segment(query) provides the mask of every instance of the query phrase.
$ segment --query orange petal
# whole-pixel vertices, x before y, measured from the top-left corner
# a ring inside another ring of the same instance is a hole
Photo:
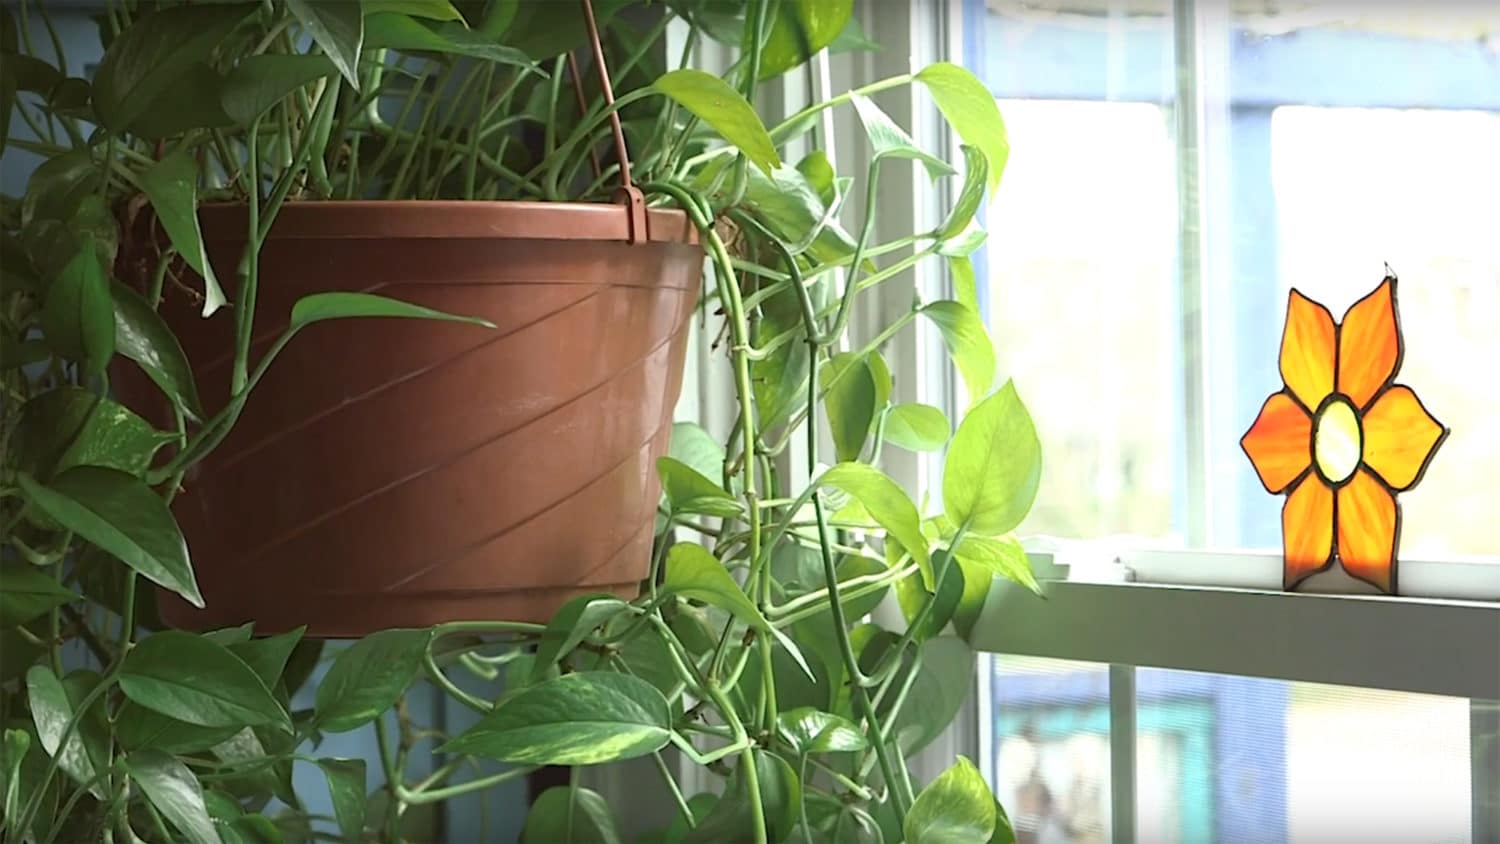
[[[1393,495],[1367,469],[1360,469],[1337,493],[1337,527],[1339,559],[1345,570],[1353,576],[1370,583],[1385,592],[1394,594],[1396,584],[1395,567],[1396,538],[1399,525],[1399,508]]]
[[[1324,306],[1309,299],[1295,289],[1290,292],[1286,321],[1279,359],[1282,378],[1292,393],[1310,411],[1315,410],[1334,388],[1335,332],[1332,316]]]
[[[1282,520],[1284,551],[1284,589],[1292,590],[1303,579],[1327,567],[1332,562],[1333,552],[1334,493],[1315,475],[1309,474],[1288,495],[1283,507]]]
[[[1397,491],[1405,491],[1417,483],[1448,430],[1433,418],[1410,387],[1395,385],[1380,394],[1363,417],[1364,448],[1363,457],[1365,464],[1387,485]]]
[[[1401,359],[1401,338],[1397,320],[1395,297],[1395,278],[1388,275],[1374,291],[1353,305],[1346,313],[1340,328],[1337,389],[1350,398],[1355,407],[1364,410],[1369,403],[1394,376]]]
[[[1286,392],[1278,392],[1268,398],[1254,424],[1242,438],[1241,445],[1254,466],[1265,488],[1273,494],[1279,494],[1309,468],[1311,460],[1311,418]]]

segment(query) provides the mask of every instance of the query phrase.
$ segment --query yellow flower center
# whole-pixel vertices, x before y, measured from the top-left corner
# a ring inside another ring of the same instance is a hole
[[[1347,399],[1341,395],[1335,395],[1325,402],[1316,415],[1313,432],[1313,455],[1320,474],[1331,483],[1337,484],[1346,481],[1356,470],[1362,458],[1362,430],[1356,411]]]

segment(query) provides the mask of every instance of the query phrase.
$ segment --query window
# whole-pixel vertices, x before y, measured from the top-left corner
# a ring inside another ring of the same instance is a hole
[[[1481,4],[1312,3],[1068,0],[965,0],[965,58],[999,99],[1013,147],[1003,186],[987,210],[990,239],[979,261],[982,301],[1004,374],[1014,377],[1038,424],[1048,465],[1036,506],[1023,528],[1050,593],[1045,603],[1000,585],[979,624],[979,755],[1024,840],[1033,842],[1174,841],[1490,841],[1500,837],[1500,536],[1487,517],[1500,502],[1500,397],[1480,383],[1500,358],[1500,13]],[[1388,263],[1398,273],[1406,352],[1397,381],[1412,385],[1451,433],[1417,490],[1403,496],[1402,598],[1320,594],[1367,592],[1336,569],[1308,581],[1305,594],[1280,594],[1280,498],[1265,493],[1237,442],[1280,381],[1276,363],[1288,292],[1294,285],[1338,314],[1379,282]]]

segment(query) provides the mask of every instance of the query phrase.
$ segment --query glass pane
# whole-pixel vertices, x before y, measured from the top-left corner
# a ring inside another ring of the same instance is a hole
[[[976,267],[988,283],[983,303],[1004,373],[1015,378],[1039,429],[1048,463],[1038,500],[1021,531],[1087,538],[1120,533],[1165,536],[1174,531],[1174,490],[1182,431],[1175,267],[1176,206],[1171,110],[1171,19],[1145,14],[1114,28],[1022,3],[990,3],[985,31],[988,81],[999,97],[1013,149],[1002,186],[988,211],[989,244]]]
[[[991,659],[990,748],[981,748],[995,792],[1012,819],[1019,844],[1106,844],[1110,839],[1110,793],[1108,685],[1107,665],[1081,662],[996,656]]]
[[[1463,699],[1188,672],[1142,669],[1137,672],[1138,839],[1142,841],[1245,841],[1315,844],[1331,841],[1396,842],[1469,842],[1471,821],[1468,701]]]

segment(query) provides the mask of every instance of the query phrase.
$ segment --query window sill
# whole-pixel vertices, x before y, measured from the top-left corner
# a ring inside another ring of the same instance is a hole
[[[1252,676],[1493,700],[1500,699],[1500,602],[1425,597],[1295,593],[1214,585],[1123,582],[1135,570],[1118,563],[1114,571],[1072,572],[1044,557],[1035,560],[1046,600],[1006,582],[996,582],[970,639],[977,649],[1008,654]]]

